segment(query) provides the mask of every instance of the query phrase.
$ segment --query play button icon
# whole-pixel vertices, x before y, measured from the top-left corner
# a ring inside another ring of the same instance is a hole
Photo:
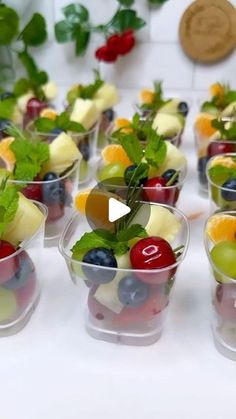
[[[131,212],[131,208],[114,198],[110,198],[109,201],[109,208],[108,212],[109,222],[114,222],[118,220]]]

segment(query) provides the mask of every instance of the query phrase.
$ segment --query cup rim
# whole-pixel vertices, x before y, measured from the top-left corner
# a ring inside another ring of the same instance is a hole
[[[72,173],[78,169],[79,169],[80,161],[81,160],[75,160],[70,170],[64,174],[64,175],[52,180],[46,181],[40,180],[34,181],[36,180],[28,181],[20,180],[8,179],[8,182],[16,185],[27,184],[27,185],[32,184],[41,184],[39,185],[46,184],[52,184],[56,182],[61,181],[69,177]]]
[[[4,261],[8,260],[12,257],[14,257],[24,251],[27,246],[32,242],[37,235],[39,231],[42,227],[46,221],[48,213],[48,208],[42,203],[38,201],[33,200],[29,200],[33,203],[39,208],[44,217],[38,228],[32,236],[28,239],[21,242],[21,246],[17,248],[17,250],[13,253],[12,254],[1,259],[0,260],[0,265],[1,267],[1,262]]]
[[[235,279],[227,275],[217,267],[213,261],[212,261],[208,244],[208,240],[209,242],[210,240],[207,235],[206,228],[209,221],[215,214],[211,214],[207,219],[205,222],[204,227],[204,242],[205,250],[207,254],[208,260],[211,266],[218,274],[222,276],[231,283],[235,283],[236,285],[236,277]],[[232,214],[236,216],[236,210],[229,210],[227,211],[223,211],[217,212],[217,216],[218,214],[227,215],[232,215]],[[218,282],[215,278],[213,279],[217,282]],[[228,283],[227,281],[226,285]],[[224,283],[221,284],[224,285]]]
[[[82,266],[92,267],[97,266],[97,268],[107,271],[127,272],[131,273],[132,272],[144,274],[153,274],[167,271],[178,267],[183,261],[186,255],[188,249],[190,236],[190,229],[188,220],[184,213],[180,210],[169,205],[153,203],[148,203],[153,205],[158,206],[164,207],[179,215],[181,220],[184,224],[187,232],[186,236],[187,235],[184,247],[184,251],[181,255],[180,259],[173,264],[167,267],[158,269],[152,269],[147,270],[143,269],[121,268],[104,267],[86,263],[72,258],[65,250],[64,245],[65,236],[68,230],[73,223],[76,219],[81,217],[81,215],[78,211],[74,213],[67,223],[63,231],[60,236],[58,247],[61,254],[68,263],[74,262],[72,263],[77,265]],[[146,202],[143,203],[146,204]]]
[[[63,129],[61,133],[64,133],[73,138],[77,137],[76,138],[95,133],[96,131],[99,127],[100,121],[100,117],[99,120],[93,125],[91,129],[87,130],[84,132],[78,133],[71,131],[65,131]],[[55,134],[50,132],[48,133],[39,131],[33,128],[31,131],[30,126],[31,124],[33,127],[34,121],[33,119],[32,121],[30,121],[26,128],[27,131],[29,132],[29,131],[38,136],[46,136],[50,138],[51,137],[55,137]]]
[[[232,191],[232,189],[224,187],[215,183],[210,177],[209,172],[210,166],[213,160],[218,157],[231,157],[232,155],[236,157],[236,152],[234,153],[224,153],[218,154],[214,156],[213,156],[208,160],[206,168],[206,173],[208,184],[216,187],[219,189],[226,191]]]
[[[160,190],[171,190],[178,187],[182,187],[184,184],[186,180],[188,172],[188,163],[186,162],[184,166],[180,169],[178,170],[181,170],[181,174],[183,174],[183,179],[178,181],[176,184],[167,186],[161,186],[161,188],[151,187],[144,187],[143,185],[143,190],[150,190],[152,191],[157,189]],[[113,184],[105,183],[105,180],[101,182],[98,178],[97,172],[99,168],[99,165],[101,162],[104,163],[102,157],[97,161],[96,168],[96,174],[95,179],[97,183],[102,183],[104,182],[104,186],[106,185],[109,187],[116,187],[122,190],[122,189],[125,190],[128,188],[128,185],[117,185]]]

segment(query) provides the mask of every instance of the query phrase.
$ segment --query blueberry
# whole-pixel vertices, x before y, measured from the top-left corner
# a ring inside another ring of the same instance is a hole
[[[58,135],[62,133],[63,132],[65,132],[61,129],[59,128],[55,128],[49,132],[51,133],[49,134],[53,134]]]
[[[59,181],[50,182],[46,182],[43,184],[42,191],[43,202],[47,204],[64,203],[65,203],[66,193],[64,183],[58,180]]]
[[[180,102],[178,106],[178,110],[185,118],[188,114],[189,110],[188,104],[185,102]]]
[[[2,101],[6,99],[14,96],[13,93],[7,91],[0,94],[0,101]]]
[[[209,159],[207,156],[198,159],[198,168],[197,166],[198,171],[199,181],[201,185],[207,185],[206,167]]]
[[[11,121],[7,119],[0,119],[0,131],[3,131],[11,126]]]
[[[53,172],[49,172],[45,174],[43,178],[43,181],[50,181],[54,180],[58,178],[57,174]]]
[[[114,120],[115,114],[114,110],[111,108],[107,110],[103,113],[106,115],[106,116],[109,122],[112,122]]]
[[[87,278],[91,280],[95,284],[99,285],[100,284],[104,284],[108,283],[112,281],[116,274],[115,270],[108,270],[98,268],[100,267],[104,267],[117,268],[117,262],[115,257],[112,251],[102,247],[100,248],[95,248],[87,252],[84,256],[82,261],[85,263],[93,265],[93,266],[94,267],[84,266],[82,267],[83,271]]]
[[[126,185],[130,185],[131,184],[133,186],[131,181],[135,170],[136,170],[137,166],[138,165],[132,165],[128,167],[127,167],[124,174],[124,177]],[[139,186],[143,185],[146,182],[148,178],[147,176],[142,178],[139,181]]]
[[[85,140],[80,141],[78,147],[82,155],[83,159],[83,160],[88,161],[90,157],[90,148],[88,139],[83,139]]]
[[[34,266],[32,261],[26,253],[27,252],[25,252],[20,255],[21,262],[20,260],[20,265],[19,269],[13,277],[9,280],[3,284],[3,287],[10,290],[17,290],[24,286],[26,283],[28,279],[30,273],[34,271]]]
[[[221,192],[222,198],[227,201],[236,201],[236,178],[230,178],[232,179],[228,179],[222,186],[222,188],[227,188],[227,191],[226,189],[222,189]]]
[[[168,169],[170,170],[165,171],[162,175],[161,177],[166,180],[166,183],[168,183],[173,176],[177,173],[177,171],[173,169]],[[176,180],[172,183],[175,184],[178,182],[178,177],[180,176],[178,176],[174,179]]]
[[[120,301],[123,305],[133,307],[137,307],[141,305],[148,299],[150,290],[148,284],[144,283],[133,276],[126,276],[119,282],[118,291],[118,296]]]

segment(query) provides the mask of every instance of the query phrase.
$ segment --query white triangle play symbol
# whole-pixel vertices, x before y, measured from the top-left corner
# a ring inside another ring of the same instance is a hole
[[[109,210],[108,214],[109,222],[114,222],[121,218],[129,213],[130,213],[131,209],[127,206],[119,201],[113,198],[110,198],[109,201]]]

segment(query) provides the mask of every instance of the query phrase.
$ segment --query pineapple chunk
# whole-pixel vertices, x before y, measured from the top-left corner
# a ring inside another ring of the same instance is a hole
[[[121,312],[124,306],[119,300],[118,295],[118,285],[122,278],[126,276],[126,272],[118,272],[115,277],[111,282],[107,284],[103,284],[99,286],[94,295],[94,298],[104,306],[117,314]],[[131,267],[129,253],[124,254],[124,255],[116,257],[117,263],[118,268],[125,269],[130,269]]]
[[[168,209],[163,207],[154,205],[150,205],[150,215],[148,223],[146,226],[144,226],[149,236],[157,236],[161,237],[166,240],[170,243],[174,241],[180,230],[181,225],[179,220],[177,219],[175,215],[171,213]],[[141,224],[145,218],[147,209],[146,206],[150,204],[143,204],[139,211],[132,221],[132,224]]]
[[[102,112],[110,108],[111,108],[118,103],[119,98],[118,96],[118,92],[115,86],[111,84],[103,84],[98,90],[94,96],[94,102],[97,108]]]
[[[18,98],[17,103],[19,110],[23,113],[25,113],[27,108],[27,105],[28,101],[34,97],[34,95],[32,91],[29,91],[29,92],[23,95]]]
[[[171,169],[179,170],[184,167],[187,163],[187,160],[184,154],[175,146],[168,141],[166,141],[167,149],[167,154],[164,162],[160,167],[158,170],[157,175],[156,173],[157,176],[163,174],[166,170]]]
[[[100,115],[100,112],[93,101],[89,99],[83,99],[79,98],[75,100],[74,106],[71,115],[70,120],[79,123],[83,125],[85,129],[89,130],[98,120]]]
[[[50,145],[49,148],[50,158],[48,162],[46,162],[42,169],[41,175],[51,171],[59,175],[72,165],[74,161],[81,160],[82,157],[80,152],[75,143],[70,136],[65,133],[61,133]]]
[[[55,82],[54,81],[50,81],[41,87],[48,101],[55,99],[58,93],[58,88]]]
[[[158,113],[154,119],[153,124],[152,126],[154,130],[156,130],[159,135],[162,135],[167,137],[171,137],[176,135],[182,131],[184,127],[184,117],[181,115],[176,115],[168,113],[160,113],[162,112]]]
[[[30,239],[37,231],[42,224],[44,219],[43,213],[38,209],[36,205],[24,196],[23,194],[19,193],[19,199],[18,208],[14,218],[8,225],[6,230],[3,236],[3,239],[8,241],[14,245],[18,245],[22,241]]]

